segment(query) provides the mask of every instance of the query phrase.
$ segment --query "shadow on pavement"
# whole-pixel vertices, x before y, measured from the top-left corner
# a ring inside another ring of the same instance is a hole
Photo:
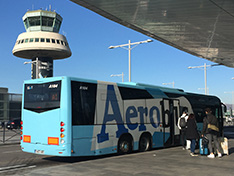
[[[106,155],[98,156],[93,156],[77,157],[58,157],[56,156],[44,158],[42,159],[54,162],[68,163],[72,163],[81,162],[92,160],[96,160],[104,158],[118,156],[118,154],[110,154]]]

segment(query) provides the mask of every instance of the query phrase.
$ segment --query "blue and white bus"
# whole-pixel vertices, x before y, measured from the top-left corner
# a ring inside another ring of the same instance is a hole
[[[23,151],[37,154],[61,156],[82,156],[101,155],[113,153],[128,153],[135,150],[146,151],[152,148],[173,146],[180,144],[180,132],[176,124],[183,109],[187,109],[189,114],[194,112],[198,125],[200,131],[202,127],[202,120],[205,115],[204,110],[206,107],[210,107],[218,119],[220,126],[220,135],[222,135],[223,121],[221,103],[218,97],[187,93],[180,89],[174,89],[136,83],[114,83],[98,81],[69,77],[52,77],[25,81],[23,89],[22,118],[21,147]]]

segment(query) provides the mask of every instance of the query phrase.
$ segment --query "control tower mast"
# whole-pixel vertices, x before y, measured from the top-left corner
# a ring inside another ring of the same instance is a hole
[[[41,77],[53,77],[53,60],[67,58],[71,56],[71,51],[68,44],[66,37],[63,35],[59,34],[60,27],[62,22],[62,17],[54,11],[38,10],[34,11],[29,11],[23,16],[23,20],[26,32],[20,34],[18,37],[14,47],[12,51],[14,55],[18,57],[32,60],[24,63],[31,63],[31,78],[34,79]]]

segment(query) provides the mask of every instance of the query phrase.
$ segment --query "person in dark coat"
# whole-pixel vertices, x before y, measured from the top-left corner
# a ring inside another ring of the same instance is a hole
[[[218,153],[218,157],[220,158],[222,157],[221,148],[221,147],[218,141],[218,137],[219,131],[218,127],[219,127],[217,118],[213,115],[211,109],[206,107],[205,112],[207,116],[208,117],[204,117],[203,121],[202,138],[205,134],[206,135],[209,141],[208,146],[210,153],[207,157],[210,158],[215,158],[215,156],[213,152],[212,141],[213,141]],[[209,124],[213,125],[215,128],[216,126],[215,130],[209,130],[208,127]]]
[[[193,156],[199,156],[195,154],[196,139],[200,138],[199,137],[198,133],[197,128],[195,117],[195,115],[194,114],[190,114],[187,121],[187,128],[186,135],[187,139],[191,141],[191,145],[190,148],[191,152],[190,155]]]

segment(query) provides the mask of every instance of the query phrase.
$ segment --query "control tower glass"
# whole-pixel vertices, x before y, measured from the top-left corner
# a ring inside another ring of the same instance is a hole
[[[23,17],[24,25],[27,32],[38,31],[58,32],[57,33],[59,32],[62,21],[62,17],[58,14],[56,12],[40,10],[36,10],[38,11],[31,11],[26,13]]]

